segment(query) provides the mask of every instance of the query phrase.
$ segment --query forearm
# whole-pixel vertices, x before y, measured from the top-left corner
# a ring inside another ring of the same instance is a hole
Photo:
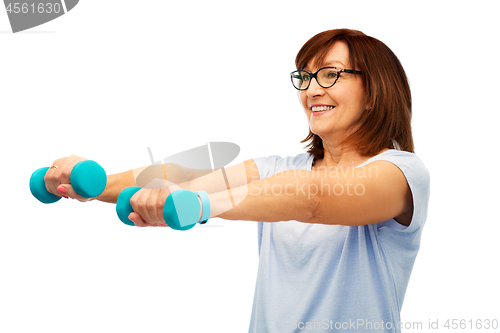
[[[110,203],[116,203],[119,194],[127,187],[135,186],[146,187],[151,182],[157,179],[181,182],[186,186],[190,177],[194,177],[195,175],[179,165],[169,164],[164,164],[141,167],[120,173],[107,176],[107,183],[104,192],[99,196],[94,199],[97,200]]]
[[[312,195],[310,190],[311,178],[307,177],[297,177],[292,171],[280,173],[274,176],[232,189],[231,192],[234,202],[234,207],[228,203],[228,194],[225,192],[214,193],[209,195],[211,208],[211,217],[217,217],[229,220],[244,220],[268,222],[274,222],[294,220],[302,222],[310,222],[312,216],[318,204],[318,196]]]
[[[248,160],[244,162],[234,166],[213,171],[211,170],[201,170],[186,168],[180,165],[171,163],[147,166],[112,175],[108,175],[106,189],[96,200],[112,203],[116,203],[119,193],[124,189],[131,186],[135,186],[152,188],[158,186],[156,181],[160,180],[162,185],[166,188],[164,180],[167,180],[171,191],[182,189],[190,190],[194,192],[202,190],[208,193],[226,192],[226,197],[230,198],[231,188],[236,188],[259,178],[258,171],[253,160]]]
[[[128,187],[133,186],[137,186],[135,180],[134,175],[132,170],[121,173],[107,176],[107,182],[106,187],[103,193],[99,196],[92,200],[98,200],[103,202],[112,203],[116,203],[118,196],[122,190]]]

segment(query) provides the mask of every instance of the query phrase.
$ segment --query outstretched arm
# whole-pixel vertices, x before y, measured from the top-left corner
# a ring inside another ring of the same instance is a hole
[[[285,171],[268,178],[256,181],[230,189],[235,205],[231,206],[227,198],[227,191],[216,192],[209,195],[211,210],[211,217],[217,217],[229,220],[243,220],[273,222],[294,220],[307,223],[334,224],[354,226],[376,223],[403,216],[410,218],[413,210],[411,192],[404,176],[399,168],[387,161],[375,161],[363,167],[334,172],[294,170]],[[165,223],[161,214],[164,200],[157,200],[158,206],[148,208],[146,201],[133,207],[137,215],[133,219],[136,225],[143,226],[147,225],[140,216],[148,216],[153,218],[152,224],[160,225]],[[149,190],[143,190],[146,198]],[[156,208],[157,214],[152,213]]]
[[[212,208],[211,215],[230,220],[248,220],[268,222],[295,220],[308,223],[333,224],[356,226],[381,222],[393,218],[403,218],[409,224],[413,210],[411,191],[401,170],[392,163],[385,161],[377,161],[359,168],[334,172],[318,172],[299,170],[289,170],[232,190],[235,200],[240,202],[237,206],[231,209],[224,207],[223,195],[218,193],[209,195]]]

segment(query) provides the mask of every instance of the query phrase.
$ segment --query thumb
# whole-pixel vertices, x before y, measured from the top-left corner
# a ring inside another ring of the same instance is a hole
[[[129,214],[128,218],[132,221],[134,222],[135,226],[140,227],[145,227],[150,226],[152,225],[142,219],[138,213],[134,212],[133,212]]]

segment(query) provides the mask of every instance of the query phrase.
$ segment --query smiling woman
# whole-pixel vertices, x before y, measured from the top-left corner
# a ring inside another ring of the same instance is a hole
[[[340,69],[350,68],[357,71],[352,74],[339,73],[339,80],[348,80],[350,85],[357,83],[356,91],[360,94],[367,94],[357,101],[366,102],[361,107],[365,112],[360,113],[356,123],[356,130],[346,137],[342,143],[356,146],[360,153],[366,156],[374,155],[385,148],[396,149],[413,152],[414,148],[411,129],[411,94],[407,78],[404,70],[396,55],[382,42],[355,30],[339,29],[320,33],[306,43],[298,53],[295,61],[297,69],[303,69],[307,70],[312,66],[317,67],[336,66]],[[304,142],[310,140],[308,152],[320,159],[323,155],[322,139],[311,130]],[[338,87],[334,95],[345,94],[347,89]],[[301,97],[303,101],[306,96],[302,92]],[[313,94],[313,90],[306,93]],[[306,110],[308,105],[303,105]]]
[[[420,245],[420,240],[427,214],[430,180],[426,167],[414,153],[411,126],[411,95],[405,73],[398,59],[385,44],[358,31],[339,29],[320,33],[308,41],[299,52],[296,59],[296,70],[291,73],[292,84],[298,91],[308,122],[309,134],[303,142],[310,140],[308,153],[288,157],[272,156],[255,158],[221,170],[195,170],[176,165],[159,165],[153,176],[161,179],[140,179],[148,184],[134,194],[130,200],[133,211],[128,217],[137,226],[167,226],[163,214],[166,198],[178,188],[208,193],[210,216],[231,220],[258,221],[259,267],[249,332],[296,332],[308,327],[303,323],[321,323],[318,328],[332,329],[356,323],[355,331],[386,332],[400,332],[400,313],[410,276]],[[46,186],[50,193],[81,199],[72,188],[69,177],[73,166],[84,158],[73,157],[56,160],[45,176]],[[125,187],[137,185],[137,176],[144,168],[107,176],[107,185],[103,194],[94,199],[115,203],[118,195]],[[200,216],[204,216],[202,203],[200,198]],[[359,327],[360,320],[368,326]]]

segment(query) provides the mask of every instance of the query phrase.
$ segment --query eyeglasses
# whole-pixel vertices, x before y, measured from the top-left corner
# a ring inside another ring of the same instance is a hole
[[[294,87],[299,90],[308,90],[312,78],[316,78],[318,84],[323,88],[330,88],[336,83],[342,72],[353,74],[362,74],[362,71],[355,71],[347,69],[338,69],[335,67],[323,67],[315,73],[311,73],[307,71],[303,70],[299,70],[291,72],[291,80]]]

